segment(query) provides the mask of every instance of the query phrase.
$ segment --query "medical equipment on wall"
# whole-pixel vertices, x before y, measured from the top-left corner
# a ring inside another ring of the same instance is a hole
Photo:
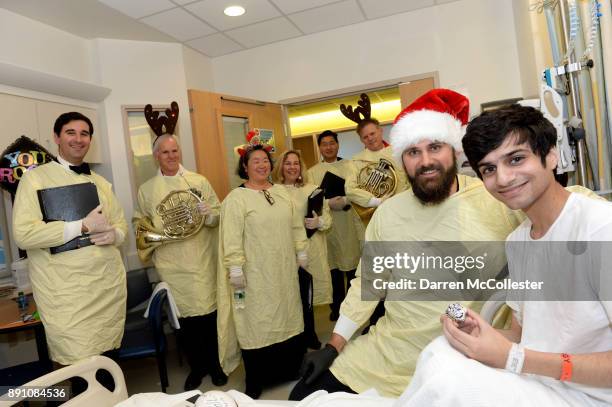
[[[594,0],[542,0],[532,4],[532,9],[545,14],[554,66],[543,70],[539,104],[546,117],[554,124],[558,134],[559,164],[558,173],[576,173],[575,182],[596,190],[608,190],[612,188],[612,170],[610,164],[612,160],[612,128],[610,120],[612,105],[606,90],[611,85],[605,81],[604,68],[608,68],[608,76],[612,75],[612,39],[604,34],[610,32],[612,15],[609,2]]]
[[[518,101],[517,103],[524,106],[530,106],[541,110],[545,118],[549,120],[555,128],[557,135],[556,145],[558,156],[558,165],[556,170],[557,174],[561,174],[575,171],[576,154],[570,143],[569,131],[564,122],[563,107],[563,103],[561,95],[551,87],[545,84],[540,84],[540,99],[531,99]]]

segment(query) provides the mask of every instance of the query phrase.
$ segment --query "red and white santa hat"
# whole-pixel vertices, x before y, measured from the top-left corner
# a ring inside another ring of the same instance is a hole
[[[394,157],[398,162],[402,162],[402,154],[410,146],[425,140],[439,141],[450,144],[457,151],[462,151],[461,141],[465,133],[469,115],[469,100],[464,96],[454,91],[446,89],[433,89],[418,98],[401,112],[396,118],[390,133],[390,138]]]

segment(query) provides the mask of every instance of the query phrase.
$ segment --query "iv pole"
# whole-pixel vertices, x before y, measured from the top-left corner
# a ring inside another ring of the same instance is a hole
[[[588,180],[586,175],[587,173],[586,161],[585,144],[584,136],[576,139],[577,161],[577,168],[578,182],[584,186],[587,186]],[[579,86],[578,88],[576,73],[570,71],[568,85],[572,103],[568,110],[570,112],[569,117],[573,116],[581,118],[580,109]],[[563,28],[563,40],[566,50],[569,50],[570,44],[568,36],[569,30],[567,26],[568,16],[566,6],[564,0],[560,0],[559,3]],[[572,59],[575,59],[575,52],[573,49],[572,52],[568,54],[568,65],[572,63]]]

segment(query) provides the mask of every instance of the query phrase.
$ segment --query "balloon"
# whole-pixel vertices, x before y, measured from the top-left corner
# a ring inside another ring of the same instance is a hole
[[[0,158],[0,187],[14,195],[17,189],[19,181],[25,172],[56,159],[54,156],[37,142],[23,135],[5,149]]]

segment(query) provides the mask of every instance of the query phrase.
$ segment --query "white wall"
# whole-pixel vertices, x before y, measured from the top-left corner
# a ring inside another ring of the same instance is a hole
[[[211,59],[187,47],[183,46],[183,61],[185,72],[187,87],[189,89],[193,89],[211,91],[214,89],[214,85],[212,69],[212,63]]]
[[[517,40],[517,45],[519,56],[519,64],[523,94],[527,98],[539,96],[539,84],[535,56],[534,42],[531,24],[531,15],[532,13],[529,9],[529,0],[515,0],[513,3],[513,14],[516,28],[515,33]]]
[[[512,5],[512,0],[463,0],[438,6],[414,11],[260,47],[212,59],[216,92],[268,101],[275,101],[435,71],[439,72],[440,86],[468,91],[475,114],[479,109],[479,103],[522,95]]]
[[[0,61],[77,80],[86,81],[92,81],[93,72],[91,42],[88,40],[71,34],[0,8]]]
[[[529,10],[531,0],[516,0],[513,2],[515,29],[520,61],[520,69],[523,91],[523,97],[528,98],[539,97],[541,78],[541,72],[546,68],[553,66],[552,54],[546,21],[544,14]]]

